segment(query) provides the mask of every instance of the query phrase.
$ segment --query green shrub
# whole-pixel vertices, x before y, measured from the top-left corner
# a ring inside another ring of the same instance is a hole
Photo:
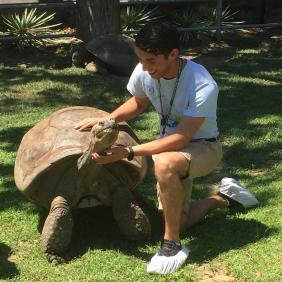
[[[199,14],[200,21],[199,22],[201,25],[210,26],[216,25],[217,21],[217,11],[214,7],[214,9],[208,8],[200,8],[198,12]],[[238,14],[238,11],[233,12],[230,7],[231,6],[226,6],[226,8],[222,10],[221,20],[221,24],[223,25],[234,24],[238,24],[243,22],[241,22],[235,21],[234,16]]]
[[[151,10],[150,10],[146,7],[127,6],[123,8],[122,7],[120,15],[121,21],[121,28],[123,32],[127,32],[135,30],[139,30],[141,28],[147,23],[150,21],[155,20],[160,18],[160,17],[156,11],[157,7]]]
[[[174,21],[177,26],[177,27],[188,28],[199,25],[199,16],[192,10],[188,11],[185,11],[179,14],[178,14],[174,17]],[[185,47],[190,39],[195,38],[197,37],[197,33],[193,31],[184,31],[180,33],[180,41],[181,45]]]
[[[37,15],[37,9],[35,8],[30,10],[26,9],[25,8],[24,12],[20,15],[16,13],[8,16],[2,16],[5,25],[10,35],[19,36],[24,37],[31,36],[48,31],[51,28],[60,25],[60,23],[58,24],[46,25],[55,18],[55,13],[48,15],[45,12],[41,14]],[[32,39],[25,40],[19,40],[18,43],[19,47],[23,47],[27,45],[35,45],[42,44],[44,40]]]

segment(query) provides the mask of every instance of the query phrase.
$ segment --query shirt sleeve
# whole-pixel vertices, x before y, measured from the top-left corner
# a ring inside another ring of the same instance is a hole
[[[139,63],[135,68],[131,76],[127,85],[127,89],[130,93],[131,95],[136,96],[142,97],[146,97],[146,94],[144,90],[142,76],[143,76],[142,69],[142,65]]]
[[[219,90],[217,84],[215,83],[203,83],[196,87],[196,88],[190,97],[188,106],[184,112],[185,117],[186,116],[197,117],[216,117],[217,101],[218,94]]]

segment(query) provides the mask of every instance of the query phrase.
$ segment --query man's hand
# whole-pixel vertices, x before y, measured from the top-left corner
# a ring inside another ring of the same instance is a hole
[[[105,164],[115,162],[122,159],[127,157],[129,153],[128,151],[129,150],[122,146],[117,146],[105,151],[102,155],[101,153],[99,154],[95,152],[92,155],[92,159],[99,164]]]
[[[101,118],[87,118],[83,120],[76,124],[75,123],[74,129],[81,131],[88,130],[92,128],[93,126],[101,121],[105,120],[105,117]]]

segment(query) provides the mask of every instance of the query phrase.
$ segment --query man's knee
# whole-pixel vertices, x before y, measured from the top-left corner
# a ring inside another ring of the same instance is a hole
[[[180,153],[176,152],[167,152],[165,153],[161,153],[155,156],[154,162],[155,170],[155,175],[157,179],[157,180],[161,180],[169,178],[175,176],[179,176],[180,178],[187,174],[187,170],[189,166],[187,160]]]
[[[173,171],[173,163],[172,163],[167,155],[167,154],[162,153],[157,155],[156,156],[154,163],[155,173],[157,179],[165,177]]]

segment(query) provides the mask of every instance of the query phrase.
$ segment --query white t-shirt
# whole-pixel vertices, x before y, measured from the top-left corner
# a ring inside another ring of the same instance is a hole
[[[209,73],[204,67],[190,60],[188,60],[180,75],[177,89],[169,117],[167,123],[165,135],[175,133],[178,124],[182,116],[199,117],[205,117],[205,120],[197,132],[193,135],[192,139],[207,138],[212,138],[217,137],[219,133],[217,126],[216,114],[217,108],[218,86]],[[148,97],[158,113],[161,120],[161,110],[160,93],[161,91],[161,98],[163,110],[163,114],[168,115],[170,100],[175,86],[176,78],[168,80],[161,78],[160,81],[160,92],[159,90],[159,84],[158,80],[152,78],[147,71],[143,71],[142,65],[140,62],[134,70],[127,85],[127,89],[133,96]],[[163,134],[160,132],[161,138]]]

